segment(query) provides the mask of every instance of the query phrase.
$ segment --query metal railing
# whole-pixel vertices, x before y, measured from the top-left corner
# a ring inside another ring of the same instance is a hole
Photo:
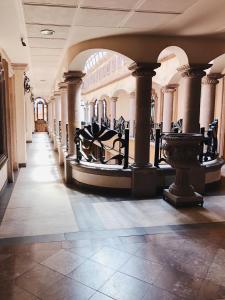
[[[78,163],[83,160],[84,161],[92,163],[108,164],[109,162],[114,161],[115,164],[119,165],[123,165],[124,169],[128,168],[129,162],[128,163],[129,147],[129,130],[125,128],[124,134],[117,131],[106,128],[104,125],[100,126],[95,122],[90,125],[84,126],[84,128],[77,128],[75,136],[76,152],[76,160]],[[111,153],[115,151],[119,154],[114,155],[108,159],[106,159],[106,151],[112,151]]]

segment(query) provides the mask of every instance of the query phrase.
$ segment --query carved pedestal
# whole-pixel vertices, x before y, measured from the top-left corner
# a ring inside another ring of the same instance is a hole
[[[169,189],[164,189],[164,199],[169,202],[175,206],[196,205],[203,205],[203,196],[195,192],[193,187],[190,183],[189,178],[189,173],[191,169],[200,166],[200,162],[196,159],[200,149],[200,143],[203,137],[199,134],[193,134],[185,133],[183,134],[169,134],[164,137],[165,144],[163,146],[165,153],[167,163],[176,169],[176,177],[175,182],[170,185]]]

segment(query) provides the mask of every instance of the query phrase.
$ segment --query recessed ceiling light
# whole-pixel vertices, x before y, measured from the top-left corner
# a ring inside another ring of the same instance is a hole
[[[41,29],[41,34],[46,35],[52,35],[56,32],[54,30],[48,29],[43,29],[42,31]]]

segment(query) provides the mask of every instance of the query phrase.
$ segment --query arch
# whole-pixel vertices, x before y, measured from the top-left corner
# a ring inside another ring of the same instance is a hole
[[[176,55],[174,56],[178,59],[180,66],[189,64],[189,62],[188,57],[186,53],[181,47],[175,46],[169,46],[165,48],[160,52],[160,53],[157,61],[159,62],[165,58],[165,57],[169,57],[171,55]]]
[[[222,73],[225,68],[225,54],[223,54],[219,56],[214,59],[215,60],[210,61],[210,64],[212,64],[212,67],[209,69],[208,69],[206,73],[208,74],[213,73]]]
[[[128,91],[125,89],[119,88],[121,89],[116,90],[113,94],[112,97],[120,97],[118,96],[122,94],[125,95],[129,95],[129,91]]]
[[[69,70],[77,70],[83,71],[84,63],[89,56],[99,49],[104,49],[110,51],[114,51],[124,55],[125,56],[136,62],[156,62],[161,51],[166,48],[175,45],[185,51],[190,64],[197,63],[207,63],[213,59],[224,53],[225,45],[225,41],[221,39],[216,39],[212,37],[200,37],[160,36],[156,36],[136,34],[125,34],[121,35],[117,35],[93,39],[81,42],[72,46],[68,50],[66,60]],[[182,61],[183,54],[180,51],[179,56]],[[202,51],[202,49],[207,49],[207,51]],[[209,47],[212,45],[213,43],[213,47]]]

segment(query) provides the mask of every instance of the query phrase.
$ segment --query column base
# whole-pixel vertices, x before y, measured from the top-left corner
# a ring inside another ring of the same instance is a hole
[[[62,165],[60,166],[64,165],[64,161],[65,157],[66,147],[64,146],[60,146],[59,151],[59,165]]]
[[[175,195],[170,192],[169,193],[169,189],[164,189],[163,194],[163,199],[171,204],[176,207],[190,206],[194,206],[198,205],[203,206],[204,201],[203,200],[203,196],[198,193],[195,192],[193,196],[179,196]]]
[[[53,147],[54,151],[57,151],[57,137],[54,133],[53,135]]]
[[[140,167],[132,166],[132,196],[142,198],[154,196],[156,195],[157,187],[157,177],[156,168],[154,167],[149,166],[145,167]]]
[[[64,179],[66,184],[68,184],[72,183],[72,167],[70,163],[70,162],[75,160],[75,157],[73,156],[68,156],[70,157],[65,157],[64,160]]]

